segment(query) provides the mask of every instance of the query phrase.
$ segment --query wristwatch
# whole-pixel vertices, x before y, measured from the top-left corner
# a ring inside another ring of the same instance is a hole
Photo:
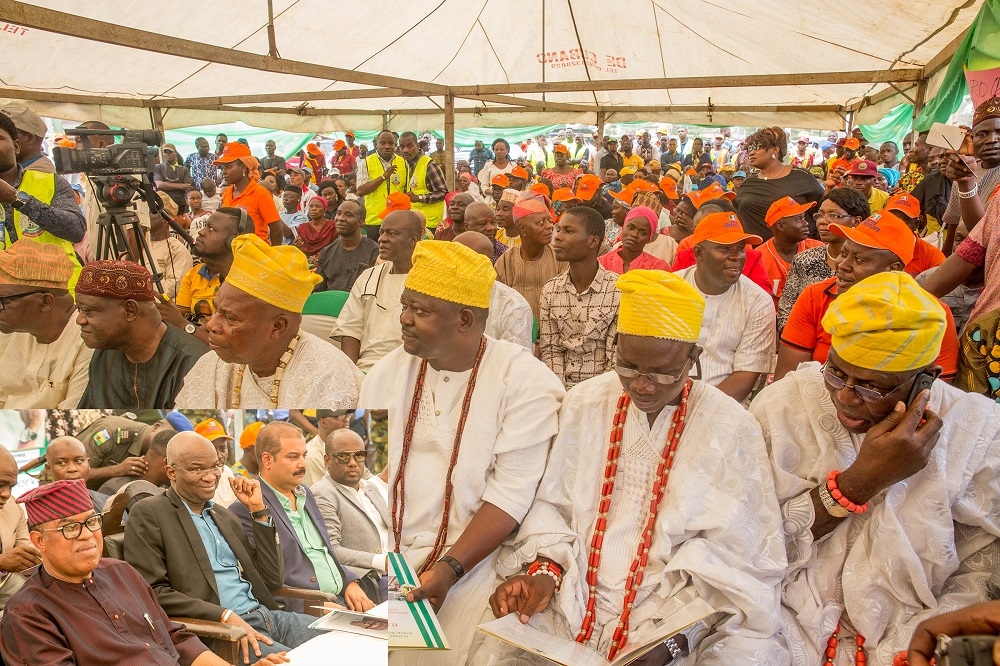
[[[184,329],[186,333],[191,334],[193,335],[196,331],[198,327],[194,324],[193,323],[189,323],[185,325]]]
[[[456,559],[447,555],[439,558],[438,561],[451,567],[455,572],[457,579],[461,579],[466,573],[462,564]]]
[[[830,493],[825,482],[818,487],[819,498],[830,516],[837,518],[846,518],[850,513],[848,509],[837,502]]]
[[[19,443],[22,445],[35,441],[37,438],[38,433],[37,433],[29,428],[25,428],[21,433],[19,437]]]
[[[256,521],[270,516],[270,509],[266,507],[265,508],[251,513],[251,518]]]
[[[19,210],[26,204],[30,201],[30,196],[26,193],[22,191],[18,191],[15,196],[15,200],[12,204],[12,207]]]

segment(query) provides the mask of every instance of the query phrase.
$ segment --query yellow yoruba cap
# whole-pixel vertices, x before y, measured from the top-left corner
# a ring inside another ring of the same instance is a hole
[[[226,278],[226,283],[282,310],[298,313],[302,312],[305,302],[315,285],[323,279],[309,270],[307,258],[299,249],[291,245],[271,246],[252,233],[236,237],[232,244],[234,258],[232,266]]]
[[[947,321],[943,307],[935,297],[920,287],[908,273],[897,271],[876,274],[857,283],[836,298],[828,309],[822,320],[823,327],[831,336],[831,346],[840,358],[853,365],[866,369],[890,372],[901,372],[925,367],[933,363],[939,355]]]
[[[475,308],[488,308],[493,284],[496,278],[496,273],[489,259],[460,243],[432,240],[425,240],[417,243],[410,268],[403,287],[429,296]]]
[[[697,342],[702,324],[705,302],[701,295],[685,280],[674,273],[658,270],[630,270],[617,279],[616,286],[621,292],[617,331],[625,334],[690,342]]]

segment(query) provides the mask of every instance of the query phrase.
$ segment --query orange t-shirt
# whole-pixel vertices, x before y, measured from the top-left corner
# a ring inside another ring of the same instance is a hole
[[[782,344],[797,350],[811,352],[813,360],[825,364],[831,345],[831,336],[826,332],[821,323],[823,316],[837,295],[836,276],[806,287],[795,302],[780,338]],[[935,363],[942,368],[941,379],[952,380],[956,376],[959,356],[959,343],[955,323],[949,307],[941,302],[946,314],[946,327],[941,349]]]
[[[906,265],[904,270],[912,276],[916,276],[925,271],[940,265],[945,261],[945,257],[942,252],[931,244],[920,238],[917,239],[912,260]]]
[[[679,242],[676,249],[675,254],[679,254],[682,250],[693,247],[693,235],[686,237]]]
[[[233,198],[234,186],[226,187],[222,193],[221,206],[226,207],[237,207],[245,209],[254,223],[255,234],[266,242],[270,242],[269,224],[280,221],[280,218],[273,197],[270,192],[256,181],[251,181],[239,197]]]
[[[773,238],[767,241],[758,248],[762,253],[762,263],[768,275],[771,288],[771,294],[776,307],[784,288],[787,277],[790,262],[785,262],[776,249]],[[817,246],[824,245],[820,240],[806,239],[799,243],[796,249],[796,254]]]

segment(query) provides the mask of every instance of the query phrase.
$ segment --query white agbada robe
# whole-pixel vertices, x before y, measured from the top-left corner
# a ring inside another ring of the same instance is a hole
[[[545,365],[519,344],[487,338],[488,342],[480,367],[462,439],[458,462],[453,473],[454,486],[444,553],[455,544],[483,503],[489,502],[520,522],[531,506],[552,438],[558,429],[558,409],[564,395],[563,385]],[[418,571],[432,551],[443,513],[445,480],[470,371],[458,373],[433,370],[428,366],[406,471],[404,524],[399,549],[411,565]],[[498,582],[494,568],[498,549],[472,569],[451,589],[438,616],[452,649],[448,651],[393,652],[389,663],[411,666],[462,666],[482,637],[474,628],[489,615],[488,599]],[[389,443],[390,489],[398,473],[404,432],[421,360],[399,347],[374,365],[363,381],[359,404],[390,410]]]
[[[281,380],[277,408],[297,408],[356,409],[362,373],[343,352],[317,337],[305,331],[301,331],[301,337]],[[215,351],[210,351],[199,359],[185,377],[184,385],[176,398],[176,409],[227,409],[231,407],[237,365],[222,361]],[[238,408],[251,409],[272,409],[270,397],[274,377],[257,378],[248,366],[244,372]]]
[[[629,632],[634,636],[651,630],[662,617],[698,596],[721,612],[685,631],[693,654],[677,664],[789,664],[788,655],[779,636],[779,587],[786,564],[780,517],[764,442],[758,426],[744,409],[731,398],[703,382],[694,381],[689,398],[687,420],[658,513],[647,565],[630,617]],[[497,570],[504,578],[516,575],[539,556],[548,557],[565,568],[562,586],[546,611],[532,619],[533,626],[572,640],[581,629],[589,593],[585,578],[591,540],[596,523],[611,428],[623,387],[616,373],[608,372],[579,384],[568,392],[560,413],[560,427],[537,496],[512,545],[502,548]],[[626,580],[642,534],[656,472],[676,407],[665,407],[650,428],[647,415],[631,404],[623,431],[622,446],[598,573],[595,629],[588,645],[607,656],[623,609]],[[485,664],[482,653],[492,651],[494,664],[535,664],[531,657],[490,638],[476,659]]]
[[[846,606],[837,664],[854,664],[854,631],[863,634],[870,664],[891,664],[894,654],[906,649],[917,624],[930,617],[983,600],[983,583],[1000,563],[997,537],[1000,533],[1000,407],[981,395],[968,394],[937,380],[933,385],[928,408],[942,418],[943,426],[925,469],[872,498],[869,512],[849,517],[817,543],[812,539],[813,507],[809,494],[833,469],[844,470],[854,462],[864,437],[852,435],[841,425],[823,379],[820,364],[811,361],[762,391],[749,408],[761,425],[771,453],[776,489],[782,506],[789,566],[782,592],[782,616],[793,664],[821,664],[821,655]]]

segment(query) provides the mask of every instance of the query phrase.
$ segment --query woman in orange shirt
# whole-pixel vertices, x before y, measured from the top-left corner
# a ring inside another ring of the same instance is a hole
[[[254,222],[255,233],[258,237],[274,246],[282,244],[282,225],[278,211],[271,193],[259,183],[260,176],[258,160],[251,155],[249,147],[237,142],[227,143],[222,155],[212,163],[221,166],[224,181],[227,186],[222,193],[222,206],[243,208]]]

